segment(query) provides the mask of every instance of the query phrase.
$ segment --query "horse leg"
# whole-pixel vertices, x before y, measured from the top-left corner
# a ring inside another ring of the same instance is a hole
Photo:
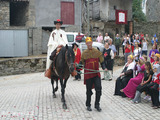
[[[58,79],[56,79],[56,84],[55,93],[58,89]]]
[[[63,79],[60,79],[61,87],[61,92],[62,96],[61,100],[63,103],[62,107],[64,108],[62,109],[67,109],[67,107],[64,94],[65,94],[65,90],[63,82]]]
[[[64,90],[66,88],[66,84],[68,79],[65,79],[64,82]]]
[[[54,80],[51,76],[51,79],[52,88],[53,92],[52,90],[53,95],[53,98],[56,98],[54,86]]]

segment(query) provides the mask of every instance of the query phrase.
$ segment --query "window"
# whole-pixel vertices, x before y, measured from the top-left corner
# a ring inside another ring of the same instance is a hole
[[[26,26],[26,24],[28,20],[28,15],[29,13],[28,14],[29,9],[28,11],[29,7],[29,2],[23,1],[14,1],[16,2],[12,1],[14,2],[10,2],[10,26]]]
[[[75,17],[74,14],[74,2],[61,2],[61,19],[63,22],[63,24],[69,24],[74,25],[74,21]]]
[[[74,35],[67,35],[68,42],[74,42]]]

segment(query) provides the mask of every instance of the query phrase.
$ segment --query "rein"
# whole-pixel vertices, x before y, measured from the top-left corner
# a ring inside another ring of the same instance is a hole
[[[84,68],[84,66],[79,64],[76,64],[76,66],[82,69],[87,70],[92,72],[84,73],[76,71],[78,72],[76,73],[83,74],[91,74],[95,73],[104,72],[104,70],[96,70]],[[83,67],[80,67],[81,66]]]
[[[104,72],[104,70],[96,70],[84,68],[84,67],[85,66],[81,65],[83,67],[80,67],[80,64],[72,63],[68,63],[67,58],[67,54],[68,52],[66,50],[65,55],[65,64],[66,62],[69,68],[71,65],[74,65],[82,69],[87,70],[92,72],[84,73],[76,71],[77,73],[82,74],[91,74],[95,73]]]
[[[76,64],[74,63],[68,63],[67,58],[67,54],[68,52],[66,50],[65,55],[65,64],[66,62],[69,68],[72,64]]]

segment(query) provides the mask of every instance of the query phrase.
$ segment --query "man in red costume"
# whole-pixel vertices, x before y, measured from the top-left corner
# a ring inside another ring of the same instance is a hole
[[[86,100],[87,98],[86,103],[87,109],[88,111],[92,111],[91,106],[91,95],[93,94],[92,92],[92,88],[95,87],[96,94],[95,107],[99,112],[101,111],[100,104],[100,99],[102,91],[101,82],[100,72],[98,71],[99,69],[99,62],[101,63],[102,69],[107,71],[107,70],[104,63],[104,59],[102,53],[98,50],[92,47],[92,39],[91,37],[87,37],[86,40],[87,50],[85,50],[82,54],[80,63],[84,65],[84,84],[86,84]],[[94,72],[90,70],[97,70],[97,72],[96,73],[92,73],[90,72]]]

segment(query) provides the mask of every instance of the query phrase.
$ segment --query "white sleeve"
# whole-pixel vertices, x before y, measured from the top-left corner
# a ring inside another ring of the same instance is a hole
[[[115,58],[114,57],[114,52],[112,50],[110,51],[111,59]]]
[[[52,36],[53,32],[54,32],[56,31],[52,31],[50,35],[49,40],[47,46],[50,46],[56,44]]]
[[[65,44],[69,44],[68,43],[67,37],[65,31],[63,31],[63,33],[62,38]]]

